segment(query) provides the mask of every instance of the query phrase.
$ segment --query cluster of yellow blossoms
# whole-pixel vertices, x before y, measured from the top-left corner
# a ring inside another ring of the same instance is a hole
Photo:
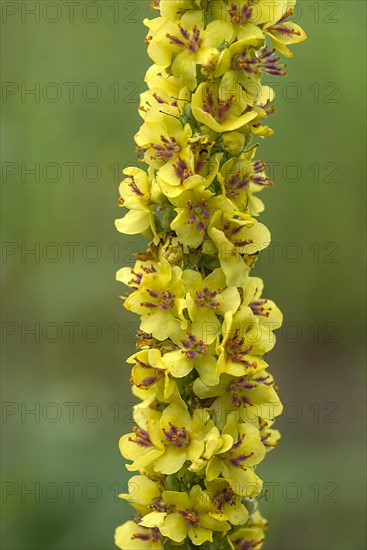
[[[270,244],[269,230],[256,219],[265,207],[257,194],[273,184],[265,173],[266,163],[256,159],[257,145],[250,145],[253,136],[263,138],[274,133],[263,121],[271,112],[272,88],[261,85],[261,75],[286,75],[277,52],[290,58],[289,45],[305,40],[305,32],[290,20],[296,0],[155,0],[153,7],[159,16],[146,22],[148,53],[153,62],[146,75],[148,90],[142,93],[139,112],[144,122],[135,137],[139,158],[148,165],[146,170],[129,167],[120,186],[120,205],[129,210],[116,224],[117,230],[128,235],[141,233],[152,238],[147,251],[137,255],[136,266],[118,271],[117,279],[132,289],[124,301],[126,309],[141,316],[136,353],[127,360],[132,366],[133,394],[142,400],[134,409],[135,428],[120,439],[121,454],[131,462],[127,470],[139,472],[129,481],[129,493],[121,496],[136,508],[136,516],[116,529],[115,543],[123,550],[152,550],[201,547],[222,550],[259,550],[263,545],[266,522],[259,513],[256,500],[263,488],[255,469],[269,451],[275,447],[280,436],[271,423],[283,411],[265,357],[275,344],[273,331],[281,326],[282,314],[272,301],[262,297],[263,282],[250,274],[261,250]]]

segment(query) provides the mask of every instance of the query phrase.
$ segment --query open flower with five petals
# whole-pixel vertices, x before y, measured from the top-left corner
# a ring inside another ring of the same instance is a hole
[[[202,337],[202,327],[194,326],[190,324],[184,331],[177,320],[172,319],[168,324],[167,330],[170,338],[175,345],[176,349],[169,351],[163,355],[162,360],[169,372],[176,378],[182,378],[188,375],[194,369],[198,372],[199,376],[208,383],[215,383],[215,379],[217,360],[215,353],[216,349],[215,342],[207,343]]]
[[[152,192],[151,180],[145,171],[135,167],[131,167],[124,170],[124,174],[128,176],[121,182],[119,190],[120,194],[119,205],[128,208],[129,212],[122,218],[115,221],[116,228],[120,233],[130,234],[147,233],[154,236],[156,243],[159,239],[155,227],[153,211],[154,207],[151,196]]]
[[[227,286],[225,276],[222,269],[216,269],[204,278],[198,271],[186,269],[183,273],[182,279],[185,285],[187,310],[192,323],[192,327],[194,332],[201,334],[201,338],[207,343],[212,343],[220,333],[222,323],[219,317],[223,317],[227,311],[236,312],[241,302],[239,291],[235,286]]]
[[[254,374],[266,368],[267,364],[263,358],[264,354],[271,350],[275,343],[275,339],[272,332],[269,328],[262,325],[249,307],[242,305],[234,315],[230,312],[226,313],[224,318],[222,331],[223,337],[218,349],[219,356],[217,369],[219,373],[226,373],[235,376],[245,376],[248,374]]]
[[[207,542],[213,542],[213,531],[217,531],[221,532],[230,530],[230,525],[228,522],[216,519],[210,514],[213,507],[210,499],[207,494],[203,491],[199,485],[195,485],[191,488],[190,493],[174,491],[164,491],[162,495],[164,501],[169,507],[169,512],[154,512],[144,517],[141,522],[141,525],[159,528],[162,535],[178,543],[182,543],[188,537],[195,546],[199,546]]]
[[[206,449],[206,443],[211,439],[219,440],[219,433],[210,419],[208,412],[203,409],[194,409],[192,417],[185,406],[179,403],[172,403],[165,408],[162,413],[151,408],[139,406],[135,407],[134,415],[137,425],[132,432],[121,437],[119,444],[121,454],[126,458],[134,462],[126,466],[128,470],[133,471],[152,465],[155,472],[167,475],[177,473],[186,461],[193,462],[199,459]]]
[[[134,365],[131,372],[131,382],[133,385],[133,393],[143,401],[142,406],[149,406],[156,400],[165,403],[179,402],[184,406],[184,402],[181,397],[176,383],[170,375],[170,372],[162,359],[161,353],[159,349],[151,348],[140,351],[127,359],[127,362]]]
[[[252,109],[247,100],[246,93],[238,82],[231,90],[224,86],[220,87],[220,81],[208,83],[204,82],[199,85],[192,97],[192,112],[195,119],[217,133],[236,130],[243,127],[257,117],[257,113]]]
[[[243,289],[243,304],[248,305],[261,324],[267,329],[271,331],[277,330],[281,327],[283,320],[283,315],[277,305],[272,300],[262,297],[264,285],[263,281],[258,277],[252,277],[248,279],[248,284]]]
[[[188,147],[187,142],[192,133],[192,130],[189,124],[183,125],[177,116],[177,108],[168,105],[163,108],[160,104],[151,107],[146,115],[145,121],[138,132],[135,136],[135,140],[146,162],[156,168],[158,168],[168,161],[174,162],[184,150]]]
[[[140,94],[139,115],[145,120],[150,109],[155,106],[159,106],[162,111],[167,107],[176,109],[175,113],[179,118],[183,113],[183,111],[190,99],[191,94],[188,88],[182,88],[179,84],[174,76],[162,75],[155,75],[149,79],[148,83],[149,89]]]
[[[269,36],[275,48],[286,57],[292,57],[294,53],[286,46],[299,43],[306,40],[307,36],[304,30],[297,24],[287,20],[293,15],[296,0],[259,0],[258,5],[259,15],[257,19],[258,24],[263,23],[262,28],[263,32]]]
[[[171,65],[172,74],[176,77],[182,86],[187,86],[191,91],[197,86],[196,71],[196,66],[205,64],[214,55],[219,55],[218,47],[223,41],[230,43],[234,31],[229,23],[217,20],[210,23],[204,28],[203,12],[199,10],[192,10],[184,13],[179,22],[161,18],[160,25],[156,20],[150,21],[145,19],[144,23],[150,28],[149,38],[148,53],[154,63],[160,67],[165,68]]]
[[[171,202],[176,206],[175,210],[178,214],[171,224],[171,229],[175,231],[179,240],[183,245],[185,250],[194,249],[198,248],[202,244],[206,232],[214,213],[219,211],[223,217],[229,219],[234,213],[233,207],[230,201],[223,196],[215,194],[209,190],[201,187],[184,191],[177,197],[171,198]]]
[[[223,194],[231,200],[237,210],[248,213],[252,216],[256,216],[263,211],[264,207],[263,202],[253,194],[261,191],[266,187],[271,186],[272,183],[265,173],[266,164],[261,161],[254,161],[253,158],[256,150],[256,146],[250,150],[241,154],[239,157],[233,157],[223,164],[218,175],[218,179],[221,184]]]
[[[254,471],[254,467],[265,458],[266,450],[259,437],[258,430],[255,426],[247,423],[241,424],[231,422],[226,425],[222,431],[222,438],[225,439],[225,443],[218,453],[213,456],[209,461],[206,470],[206,477],[209,482],[217,478],[221,475],[226,479],[233,490],[236,494],[247,497],[252,498],[258,495],[262,488],[262,481]]]
[[[131,433],[126,434],[121,437],[119,441],[119,448],[121,453],[127,460],[131,460],[132,464],[125,466],[130,471],[137,471],[151,464],[164,453],[164,445],[162,441],[160,426],[160,413],[154,409],[136,406],[134,409],[134,419],[136,423]]]
[[[210,516],[221,521],[228,521],[233,525],[238,525],[245,524],[249,516],[247,508],[241,501],[241,497],[235,493],[228,482],[223,478],[218,478],[211,481],[205,481],[206,491],[213,505],[213,509],[210,513]]]
[[[269,231],[266,226],[258,222],[250,216],[242,215],[241,219],[235,218],[225,221],[219,213],[212,218],[208,233],[213,242],[217,251],[221,267],[226,276],[227,284],[239,287],[245,286],[248,273],[251,266],[251,257],[257,257],[260,251],[269,246],[271,240]],[[207,250],[210,251],[210,243],[207,243]]]
[[[155,460],[154,471],[166,474],[172,474],[180,470],[180,469],[186,461],[193,462],[201,456],[205,449],[205,443],[208,438],[216,436],[211,429],[215,427],[208,414],[204,409],[195,409],[192,415],[181,405],[177,403],[173,403],[165,408],[160,419],[160,425],[164,446],[164,452],[160,457]]]
[[[185,305],[184,294],[185,296],[185,288],[181,280],[181,269],[177,266],[172,266],[163,258],[162,258],[160,271],[143,275],[139,289],[131,293],[127,298],[125,302],[125,308],[141,315],[140,329],[145,332],[162,341],[168,338],[167,329],[167,323],[172,318],[182,318],[182,311]]]
[[[118,527],[115,532],[115,545],[121,550],[163,550],[162,538],[158,529],[156,528],[147,528],[140,525],[138,521],[131,520],[126,522]]]
[[[214,399],[210,407],[214,413],[212,417],[216,424],[221,429],[230,420],[238,422],[253,422],[257,423],[259,417],[266,419],[272,419],[282,413],[282,406],[277,393],[274,388],[274,379],[265,369],[255,374],[250,374],[238,377],[231,376],[227,374],[222,374],[219,383],[215,386],[211,386],[207,385],[199,378],[195,380],[193,387],[194,392],[202,399]]]
[[[119,498],[126,500],[128,502],[143,516],[151,511],[151,504],[161,499],[161,496],[164,486],[161,482],[151,479],[145,475],[137,475],[130,478],[128,482],[128,494],[118,494]]]
[[[144,274],[153,273],[157,272],[159,269],[159,262],[155,259],[143,261],[137,260],[133,267],[123,267],[118,270],[116,274],[116,280],[135,290],[139,288],[142,279]]]

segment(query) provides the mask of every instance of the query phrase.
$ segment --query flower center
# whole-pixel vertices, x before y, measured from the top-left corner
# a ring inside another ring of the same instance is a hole
[[[168,441],[177,447],[187,447],[190,443],[190,437],[185,427],[178,428],[169,421],[170,430],[163,429],[163,431],[167,440]]]
[[[136,181],[135,182],[134,176],[130,176],[130,179],[129,186],[136,195],[140,196],[144,196],[144,193],[141,192]]]
[[[288,27],[284,26],[283,24],[289,17],[293,15],[295,9],[291,8],[281,17],[281,19],[273,26],[268,28],[269,31],[277,32],[281,34],[290,36],[291,35],[300,36],[301,34],[300,32]]]
[[[252,406],[253,404],[249,394],[253,390],[254,390],[260,385],[272,386],[273,382],[269,375],[260,375],[256,377],[251,376],[251,381],[248,376],[243,376],[232,380],[227,387],[227,391],[229,394],[233,405],[236,409],[241,405],[248,406]]]
[[[264,539],[258,540],[244,540],[243,538],[239,538],[232,541],[234,545],[235,550],[252,550],[252,549],[256,550],[256,548],[260,546],[264,541]]]
[[[139,382],[135,380],[133,382],[137,387],[141,387],[145,388],[149,387],[159,381],[164,376],[165,372],[163,369],[154,368],[150,365],[141,361],[138,357],[134,357],[134,359],[139,366],[144,369],[149,369],[152,374],[143,378]]]
[[[134,437],[129,437],[128,440],[139,445],[143,447],[148,447],[153,446],[148,433],[147,431],[140,428],[136,426],[135,425],[132,429],[132,430],[135,435]]]
[[[219,308],[220,303],[214,299],[219,292],[219,290],[215,291],[210,291],[208,287],[204,287],[201,291],[195,291],[196,296],[194,301],[197,306],[201,308],[205,307],[209,307],[215,309]]]
[[[150,267],[146,266],[141,266],[141,268],[142,272],[139,273],[135,272],[132,268],[131,273],[133,277],[129,282],[129,284],[136,285],[138,288],[141,282],[141,281],[144,274],[152,273],[156,272],[156,270],[152,264]]]
[[[239,468],[244,469],[245,467],[243,463],[255,453],[251,452],[247,454],[237,454],[233,452],[237,450],[242,444],[245,437],[245,435],[240,435],[237,440],[232,446],[232,447],[229,452],[229,460],[231,464],[232,465]]]
[[[244,177],[240,175],[240,171],[238,171],[230,177],[225,183],[226,195],[231,198],[234,198],[238,196],[241,190],[249,185],[250,181],[248,176]]]
[[[230,487],[226,487],[221,493],[216,496],[213,500],[217,507],[217,512],[221,512],[222,509],[225,504],[228,504],[232,506],[236,504],[236,496],[233,491]]]
[[[139,526],[143,529],[147,531],[146,533],[135,533],[130,537],[133,539],[138,539],[144,541],[148,541],[157,542],[160,540],[160,536],[159,529],[155,527],[153,528],[147,528],[143,526]]]
[[[276,110],[274,106],[269,106],[270,102],[269,98],[265,103],[260,103],[259,102],[258,107],[265,111],[265,115],[264,118],[274,113],[275,113]],[[258,128],[261,126],[260,122],[258,122],[254,124],[253,125],[254,128]]]
[[[151,160],[158,159],[162,159],[167,160],[173,157],[181,150],[174,136],[165,137],[164,135],[159,136],[161,140],[161,144],[151,144],[151,148],[155,150],[156,154],[151,156]]]
[[[229,392],[233,406],[237,408],[241,405],[245,405],[250,406],[253,404],[251,400],[247,395],[243,395],[241,391],[241,388],[238,387],[236,383],[232,383],[228,386],[227,391]],[[251,386],[254,387],[256,386]],[[247,388],[250,389],[252,388]]]
[[[272,443],[268,441],[271,437],[272,433],[268,429],[268,425],[266,421],[262,419],[260,422],[260,430],[261,440],[263,444],[266,448],[268,450],[270,450],[277,447],[277,443]]]
[[[211,115],[220,123],[224,121],[230,109],[235,97],[234,95],[230,96],[226,101],[218,99],[215,103],[211,90],[207,90],[205,102],[203,104],[203,110]]]
[[[193,173],[188,167],[186,163],[183,159],[179,158],[178,157],[178,161],[174,164],[173,163],[173,167],[178,178],[182,181],[186,180],[189,177],[193,175]]]
[[[251,350],[251,346],[249,347],[246,346],[244,337],[240,337],[237,329],[235,335],[235,336],[228,340],[225,347],[227,353],[230,357],[232,361],[243,364],[243,365],[251,367],[257,367],[256,362],[250,362],[245,358]]]
[[[177,509],[177,512],[184,517],[186,524],[191,525],[196,527],[199,525],[200,519],[198,515],[194,512],[191,510]]]
[[[269,317],[271,309],[271,307],[264,307],[267,302],[267,300],[258,300],[250,303],[249,306],[255,315],[260,316]]]
[[[244,6],[240,7],[236,4],[233,3],[228,10],[228,12],[232,25],[242,25],[246,23],[251,17],[253,9],[250,6],[252,0],[248,0]]]
[[[159,500],[156,500],[152,501],[149,507],[154,510],[161,512],[166,512],[168,507],[167,506],[164,502],[163,500],[157,501]]]
[[[169,289],[163,291],[157,292],[147,289],[148,294],[159,303],[149,302],[142,302],[140,305],[147,308],[152,309],[158,308],[162,310],[168,310],[172,308],[174,304],[175,296]]]
[[[272,182],[266,175],[262,174],[266,168],[266,164],[262,161],[256,161],[251,164],[253,172],[245,175],[241,175],[241,171],[239,170],[234,173],[230,177],[225,183],[226,195],[231,198],[237,197],[244,188],[248,187],[250,183],[252,183],[263,186],[272,186]]]
[[[192,30],[192,32],[187,31],[180,25],[178,25],[180,33],[180,37],[167,33],[166,37],[174,44],[185,47],[192,53],[196,53],[199,49],[201,44],[200,29],[195,25]]]
[[[204,234],[207,222],[210,216],[210,212],[208,208],[208,203],[205,199],[201,199],[198,203],[194,204],[190,199],[187,203],[187,207],[189,215],[187,219],[187,223],[191,225],[196,223],[197,230],[202,234]]]
[[[270,49],[265,47],[261,50],[260,55],[250,56],[247,48],[240,54],[235,55],[232,60],[232,68],[235,70],[242,71],[248,74],[254,74],[259,75],[261,71],[271,75],[284,76],[288,74],[281,68],[285,65],[277,65],[277,64],[281,57],[274,55],[275,49]]]
[[[186,358],[191,360],[196,358],[200,355],[206,354],[208,350],[208,346],[204,342],[193,335],[193,334],[189,333],[187,339],[181,339],[182,346],[185,350],[185,354]]]
[[[224,226],[223,231],[227,238],[231,241],[234,246],[242,247],[253,243],[252,239],[239,240],[238,241],[236,235],[244,228],[240,225],[237,225],[231,226],[230,222],[227,222]]]
[[[266,163],[262,161],[254,161],[256,162],[252,162],[253,172],[252,174],[248,176],[250,180],[251,181],[256,184],[264,186],[272,186],[272,181],[265,175],[258,175],[262,173],[263,173],[266,168]]]

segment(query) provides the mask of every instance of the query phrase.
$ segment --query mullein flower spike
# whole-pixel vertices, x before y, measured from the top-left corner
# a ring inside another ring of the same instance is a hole
[[[122,267],[116,278],[131,289],[124,300],[126,309],[141,316],[136,353],[127,360],[132,365],[131,380],[134,395],[142,401],[134,407],[135,427],[120,439],[120,449],[134,474],[122,498],[134,506],[137,515],[116,529],[115,542],[121,550],[187,549],[197,547],[225,550],[258,550],[263,546],[266,523],[256,505],[263,486],[255,468],[277,444],[281,434],[271,426],[283,409],[265,357],[275,344],[274,331],[282,325],[282,315],[275,303],[262,296],[263,282],[250,274],[260,252],[271,243],[269,230],[257,220],[265,206],[258,195],[273,184],[266,173],[266,163],[257,156],[257,145],[250,140],[273,135],[265,120],[272,112],[273,90],[261,84],[263,75],[287,75],[279,54],[290,58],[292,54],[288,46],[305,40],[305,32],[291,20],[296,0],[153,0],[152,7],[158,16],[144,22],[148,28],[146,41],[153,64],[146,73],[147,90],[141,94],[139,112],[144,122],[135,137],[138,157],[147,167],[125,169],[118,204],[128,212],[115,222],[118,231],[129,235],[142,234],[152,239],[147,251],[138,254],[134,268]]]

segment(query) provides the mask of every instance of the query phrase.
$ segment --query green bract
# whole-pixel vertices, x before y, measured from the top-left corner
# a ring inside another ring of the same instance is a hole
[[[129,480],[128,493],[119,496],[134,506],[137,515],[116,529],[115,543],[122,550],[155,550],[202,547],[217,550],[258,550],[263,546],[266,523],[256,506],[263,484],[255,468],[278,443],[281,434],[271,426],[283,409],[265,357],[275,344],[274,331],[282,325],[282,314],[273,301],[262,297],[263,282],[251,273],[261,251],[270,244],[270,231],[257,219],[265,207],[258,194],[273,185],[266,173],[266,163],[257,157],[258,144],[250,141],[270,136],[273,132],[264,121],[272,112],[273,90],[261,83],[263,75],[286,75],[279,54],[291,57],[289,46],[306,39],[304,31],[291,20],[296,0],[152,0],[157,17],[146,21],[148,53],[153,62],[145,77],[148,89],[141,94],[139,112],[144,122],[135,136],[139,160],[146,166],[126,168],[120,187],[119,206],[128,210],[116,222],[117,230],[128,235],[142,234],[152,239],[146,251],[138,254],[134,267],[122,267],[115,277],[130,289],[123,299],[125,308],[140,316],[136,353],[129,358],[133,394],[141,400],[134,408],[135,427],[120,438],[120,452],[128,460],[127,469],[138,473]]]

